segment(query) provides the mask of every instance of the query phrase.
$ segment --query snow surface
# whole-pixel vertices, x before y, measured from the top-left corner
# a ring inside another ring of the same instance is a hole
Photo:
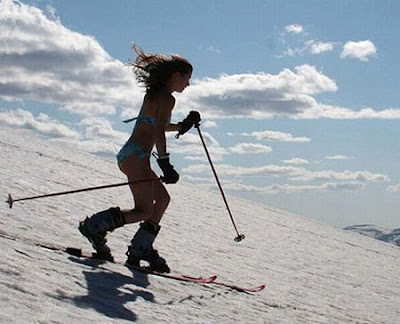
[[[133,273],[124,266],[108,263],[100,265],[93,261],[75,258],[66,254],[0,238],[1,263],[0,268],[0,323],[126,323],[134,321],[141,323],[349,323],[400,323],[400,248],[370,238],[336,228],[274,208],[228,196],[228,200],[240,230],[248,237],[240,243],[233,242],[235,234],[218,191],[208,191],[195,186],[180,183],[168,186],[173,201],[162,222],[162,228],[156,246],[172,267],[181,273],[206,276],[217,274],[219,280],[244,286],[267,284],[267,289],[255,294],[245,294],[219,286],[179,282],[149,275]],[[5,201],[9,192],[16,198],[125,181],[114,162],[67,147],[60,143],[35,137],[29,130],[13,129],[0,126],[1,165],[0,186]],[[128,187],[120,187],[98,191],[16,203],[11,210],[4,202],[0,216],[0,228],[12,234],[53,243],[89,248],[89,243],[77,232],[77,224],[85,216],[112,206],[134,207]],[[126,247],[137,228],[135,224],[117,230],[108,237],[116,258],[124,260]]]

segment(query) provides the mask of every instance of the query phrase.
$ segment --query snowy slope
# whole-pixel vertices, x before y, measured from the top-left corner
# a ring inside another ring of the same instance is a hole
[[[196,187],[179,183],[168,187],[172,197],[172,203],[165,216],[156,246],[172,267],[182,273],[207,276],[218,273],[219,280],[246,286],[266,284],[267,288],[263,291],[252,295],[241,293],[219,286],[184,283],[142,274],[134,274],[124,266],[108,263],[97,266],[94,262],[18,242],[0,238],[0,323],[127,323],[133,321],[140,323],[353,323],[400,323],[400,252],[399,248],[276,209],[231,197],[227,197],[239,227],[247,237],[242,243],[233,242],[235,235],[218,192],[209,192]],[[0,188],[5,201],[9,192],[16,198],[97,185],[121,182],[125,180],[113,162],[50,141],[37,138],[28,130],[11,129],[0,126],[0,145],[1,149]],[[127,186],[114,189],[16,203],[11,210],[5,202],[0,209],[0,228],[10,233],[43,241],[89,248],[88,244],[76,229],[77,224],[84,216],[112,206],[132,207],[132,199]],[[116,256],[123,261],[126,246],[138,225],[131,225],[112,232],[109,242]]]

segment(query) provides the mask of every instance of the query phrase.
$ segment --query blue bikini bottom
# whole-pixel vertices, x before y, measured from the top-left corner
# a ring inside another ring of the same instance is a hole
[[[116,156],[117,158],[118,163],[120,163],[128,157],[133,154],[134,154],[139,158],[141,159],[147,157],[145,156],[149,156],[149,153],[144,150],[143,148],[136,144],[128,140],[122,147]]]

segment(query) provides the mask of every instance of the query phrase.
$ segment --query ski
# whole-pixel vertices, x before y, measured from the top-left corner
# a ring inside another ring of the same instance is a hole
[[[63,252],[72,255],[76,257],[81,257],[94,260],[124,265],[125,266],[136,271],[157,276],[176,280],[181,281],[203,284],[207,284],[211,283],[216,280],[217,276],[215,275],[207,278],[199,277],[195,277],[187,275],[183,275],[157,272],[145,267],[136,267],[117,260],[108,260],[97,257],[96,253],[83,250],[79,248],[71,247],[67,247],[60,245],[52,243],[48,243],[22,237],[10,234],[0,229],[0,236],[7,239],[24,243],[36,246],[50,250]]]
[[[217,281],[217,276],[215,275],[208,277],[198,277],[182,274],[164,273],[153,271],[146,267],[137,267],[130,265],[118,260],[107,260],[97,257],[96,253],[87,251],[76,247],[69,247],[57,244],[44,242],[15,235],[6,232],[0,229],[0,237],[15,241],[16,241],[54,251],[59,251],[77,257],[113,263],[123,265],[133,270],[144,273],[157,276],[175,280],[207,285],[208,284],[216,285],[228,288],[239,292],[250,293],[256,293],[262,291],[265,287],[265,285],[261,285],[252,287],[243,287],[233,284]]]
[[[115,260],[105,260],[96,256],[96,253],[83,250],[79,248],[68,247],[63,251],[74,256],[103,261],[110,262],[123,265],[131,269],[148,274],[159,276],[180,281],[185,281],[202,284],[213,284],[229,288],[240,292],[251,293],[255,293],[260,291],[264,289],[266,285],[261,285],[253,287],[243,287],[236,285],[223,282],[216,281],[217,277],[216,275],[211,276],[207,278],[199,277],[195,277],[187,275],[180,275],[168,273],[163,273],[155,271],[145,267],[139,267],[133,266],[121,261]]]
[[[223,282],[213,281],[212,284],[223,286],[240,292],[251,293],[256,293],[261,291],[265,289],[266,286],[265,285],[261,285],[252,287],[243,287],[236,285],[225,283]]]
[[[221,282],[214,280],[212,282],[208,282],[211,284],[223,286],[240,292],[253,293],[255,293],[261,291],[266,287],[265,285],[261,285],[252,287],[242,287],[237,285],[225,283],[226,282]],[[197,278],[190,277],[190,278],[195,279]]]
[[[79,248],[71,247],[67,247],[63,249],[63,251],[73,256],[102,261],[123,265],[128,268],[144,273],[158,276],[176,280],[180,281],[195,282],[193,283],[207,284],[211,283],[217,279],[216,275],[207,278],[199,277],[195,277],[187,275],[183,275],[167,273],[158,272],[151,269],[147,267],[137,267],[115,259],[109,260],[97,257],[95,252],[91,252],[83,250]]]

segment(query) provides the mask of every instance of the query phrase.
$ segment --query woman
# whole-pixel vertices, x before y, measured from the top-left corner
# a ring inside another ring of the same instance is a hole
[[[179,175],[170,163],[165,134],[166,131],[178,131],[180,135],[184,134],[194,125],[200,123],[200,113],[193,111],[181,122],[177,124],[170,124],[170,119],[175,103],[175,99],[172,95],[173,92],[182,92],[189,84],[193,69],[191,64],[184,58],[177,55],[169,57],[159,54],[146,54],[139,47],[135,46],[133,48],[137,55],[136,59],[131,65],[138,81],[145,86],[146,92],[139,115],[131,121],[136,119],[136,124],[130,137],[117,155],[118,164],[120,169],[127,177],[129,181],[135,181],[143,179],[157,179],[157,176],[151,168],[150,161],[151,151],[155,145],[157,152],[157,162],[163,173],[162,181],[166,183],[176,183],[179,179]],[[160,221],[170,201],[170,197],[164,185],[159,181],[130,183],[130,187],[135,203],[135,208],[131,210],[122,210],[118,207],[113,208],[97,213],[81,222],[79,226],[80,232],[89,239],[100,258],[112,259],[110,249],[107,245],[106,233],[127,224],[143,221],[133,238],[127,252],[127,264],[139,267],[141,260],[147,261],[153,271],[169,272],[170,270],[166,262],[153,247],[153,243],[160,229]]]

